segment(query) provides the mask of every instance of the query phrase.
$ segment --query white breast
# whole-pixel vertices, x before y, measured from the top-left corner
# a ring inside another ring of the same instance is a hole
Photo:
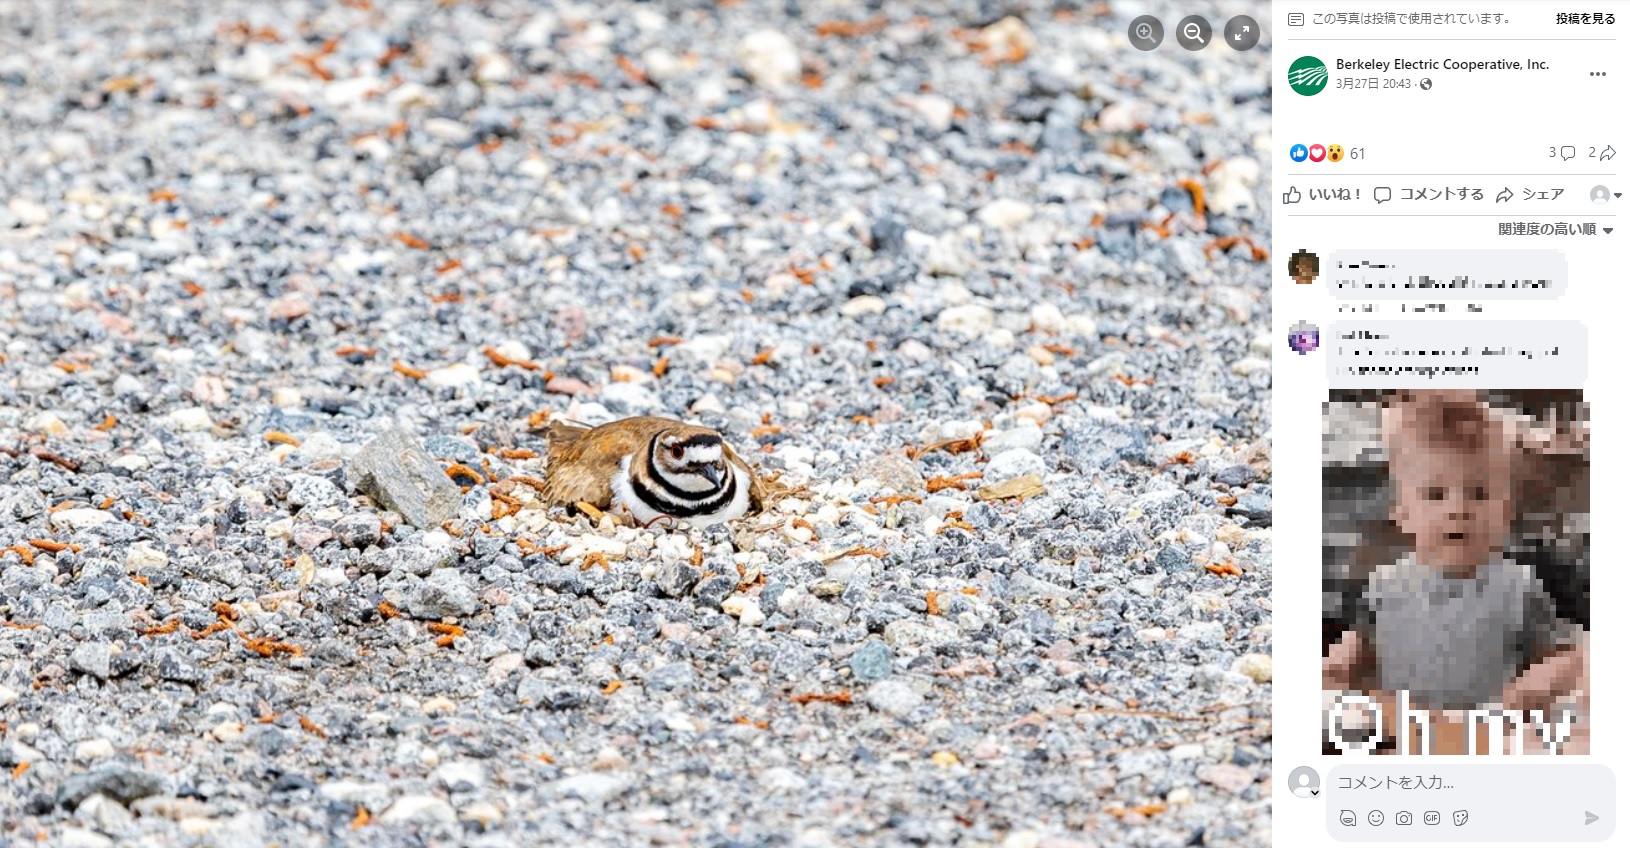
[[[750,507],[750,472],[742,463],[732,463],[736,486],[735,496],[724,508],[715,513],[699,515],[686,519],[673,520],[676,526],[693,526],[702,527],[731,520],[745,515]],[[629,482],[629,466],[633,455],[627,455],[621,460],[619,469],[612,479],[613,497],[613,506],[643,525],[665,516],[638,498]],[[666,527],[670,522],[666,520],[660,523]]]

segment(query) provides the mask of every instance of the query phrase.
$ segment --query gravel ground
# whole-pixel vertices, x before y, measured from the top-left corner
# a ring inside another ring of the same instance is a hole
[[[1121,846],[1268,845],[1271,677],[1268,269],[1252,245],[1267,245],[1268,54],[1125,49],[1125,25],[1136,14],[1228,16],[1214,8],[1129,3],[1070,13],[1042,3],[688,3],[352,2],[0,3],[0,547],[0,845],[884,845]],[[545,512],[524,479],[543,476],[541,423],[552,414],[594,423],[634,412],[682,416],[720,427],[740,451],[792,490],[769,513],[714,532],[654,532]]]

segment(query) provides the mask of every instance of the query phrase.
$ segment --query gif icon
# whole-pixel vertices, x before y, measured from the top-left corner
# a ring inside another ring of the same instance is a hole
[[[1438,825],[1441,821],[1441,814],[1437,811],[1428,811],[1423,813],[1422,820],[1424,825]]]

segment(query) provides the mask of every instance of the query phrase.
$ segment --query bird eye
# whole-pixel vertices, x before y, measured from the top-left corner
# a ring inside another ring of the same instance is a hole
[[[683,446],[675,445],[670,448],[670,456],[675,460],[681,460],[684,454]]]

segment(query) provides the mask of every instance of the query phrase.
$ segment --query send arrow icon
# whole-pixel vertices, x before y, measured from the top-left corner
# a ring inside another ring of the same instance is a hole
[[[1590,825],[1599,819],[1599,817],[1589,811],[1585,811],[1585,824]]]

